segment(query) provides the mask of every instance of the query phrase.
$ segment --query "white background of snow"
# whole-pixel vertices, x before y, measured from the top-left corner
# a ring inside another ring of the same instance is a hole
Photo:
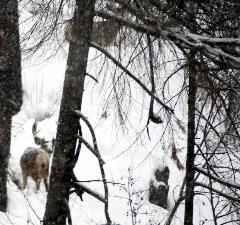
[[[174,201],[177,197],[184,174],[184,171],[179,171],[169,157],[167,150],[169,143],[164,143],[165,151],[161,143],[154,148],[158,140],[159,136],[151,136],[152,140],[151,142],[145,134],[141,144],[135,145],[126,153],[116,157],[119,154],[125,150],[131,145],[135,138],[135,133],[131,131],[123,133],[120,129],[115,126],[113,111],[108,112],[108,117],[99,123],[102,111],[100,109],[101,98],[99,96],[97,88],[93,89],[94,81],[87,77],[84,95],[82,111],[88,118],[95,128],[98,143],[101,154],[106,163],[105,167],[108,181],[118,182],[126,185],[129,177],[129,172],[128,167],[132,169],[132,176],[134,180],[134,184],[129,191],[144,191],[142,195],[143,199],[140,203],[144,203],[137,215],[138,221],[136,224],[148,225],[161,223],[169,211],[160,208],[149,203],[147,190],[149,186],[149,182],[156,168],[161,167],[163,163],[168,165],[170,169],[170,175],[169,206],[173,206]],[[31,131],[32,125],[36,118],[41,119],[47,116],[50,117],[39,123],[38,129],[40,129],[39,135],[50,141],[55,135],[57,124],[60,99],[66,62],[66,54],[59,53],[56,57],[42,65],[34,66],[28,61],[23,61],[23,76],[24,100],[21,111],[13,118],[10,168],[21,181],[21,172],[19,162],[20,156],[27,147],[32,147],[36,146],[33,139]],[[9,198],[8,211],[6,214],[0,213],[0,224],[8,225],[13,224],[20,225],[35,224],[39,224],[44,214],[46,199],[46,192],[42,182],[39,193],[35,193],[35,183],[29,177],[27,189],[21,192],[9,179],[8,188],[8,194]],[[105,224],[103,204],[87,194],[83,195],[84,202],[73,194],[70,200],[70,206],[74,225]],[[117,185],[113,186],[109,183],[110,195],[110,215],[112,219],[116,224],[127,225],[131,225],[131,216],[127,216],[130,210],[127,199],[128,193]],[[96,158],[83,146],[75,172],[79,180],[101,179]],[[194,212],[195,216],[195,220],[194,224],[200,224],[201,219],[209,214],[208,204],[202,205],[203,200],[200,198]],[[147,109],[143,114],[144,119],[139,123],[140,118],[136,118],[136,114],[130,114],[130,118],[134,119],[134,124],[135,129],[141,130],[141,126],[145,126],[147,119]],[[102,183],[85,183],[97,192],[103,193]],[[182,223],[183,207],[180,207],[176,218],[173,224],[177,225]],[[161,133],[162,127],[150,126],[150,131],[156,134]],[[175,137],[180,146],[184,146],[184,136]],[[83,132],[84,136],[91,144],[91,139],[88,131],[84,128]],[[90,58],[95,56],[95,51],[90,50]],[[138,204],[139,198],[135,196],[132,201]],[[184,152],[180,157],[183,164],[184,162]],[[153,151],[146,160],[144,160],[150,151]],[[178,88],[172,85],[171,91]]]
[[[66,58],[59,56],[40,69],[32,70],[23,64],[23,83],[25,92],[24,101],[21,112],[13,118],[13,124],[10,165],[11,172],[12,170],[21,181],[21,172],[19,162],[20,156],[27,147],[37,147],[34,142],[31,130],[35,118],[42,118],[50,112],[52,116],[44,120],[38,124],[39,136],[43,137],[47,140],[51,140],[55,134],[57,125],[58,109],[59,90],[61,90],[63,77],[65,70],[65,66]],[[125,135],[115,129],[112,123],[113,117],[109,111],[109,117],[96,127],[96,132],[99,148],[103,157],[106,162],[105,170],[109,181],[117,182],[126,184],[129,175],[128,168],[135,168],[146,156],[151,148],[154,144],[147,139],[143,146],[139,145],[128,151],[127,153],[115,158],[113,158],[130,146],[135,137],[130,132]],[[30,178],[28,178],[28,186],[22,193],[10,180],[8,186],[9,202],[7,215],[13,224],[28,224],[28,218],[35,224],[40,224],[39,218],[43,218],[46,199],[46,192],[42,182],[39,193],[35,193],[35,182]],[[104,224],[103,204],[87,194],[83,194],[83,203],[76,195],[72,195],[70,205],[72,210],[73,224]],[[121,224],[131,224],[130,216],[125,215],[129,209],[128,202],[126,198],[128,193],[117,186],[109,185],[110,191],[110,214],[114,222]],[[163,159],[163,151],[159,149],[151,154],[146,161],[133,171],[133,178],[136,179],[133,190],[147,190],[151,176],[157,166],[159,166]],[[87,149],[83,147],[75,172],[80,180],[100,179],[100,175],[97,160]],[[91,96],[91,92],[85,91],[83,103],[83,112],[94,126],[98,123],[100,116],[97,114],[99,109],[99,99]],[[151,215],[137,215],[143,224],[147,224],[152,215],[158,222],[161,215],[168,212],[147,202],[148,197],[147,192],[144,192],[144,205],[141,209],[143,213],[157,211]],[[172,162],[165,156],[170,168],[174,168],[175,172],[170,174],[170,182],[174,181],[175,184],[181,181],[182,175],[176,168]],[[98,192],[103,193],[102,184],[96,183],[88,184],[85,184],[91,187]],[[0,217],[0,224],[12,224],[3,214]],[[90,143],[92,141],[87,130],[84,133]],[[87,77],[87,85],[91,86],[94,82]],[[170,197],[172,198],[172,189],[170,189]],[[51,109],[55,109],[53,115]],[[157,217],[153,216],[157,213]],[[116,141],[116,134],[118,137]]]
[[[100,99],[93,97],[91,92],[86,90],[91,90],[94,83],[90,78],[87,78],[87,85],[84,93],[83,108],[83,112],[94,126],[100,151],[106,163],[105,167],[108,181],[118,182],[126,185],[128,180],[129,174],[128,168],[135,169],[131,172],[134,180],[134,184],[131,191],[142,191],[147,190],[149,186],[149,182],[156,168],[160,167],[164,164],[168,165],[170,169],[170,178],[169,203],[171,207],[178,195],[184,172],[179,171],[169,157],[159,145],[143,163],[141,163],[152,149],[156,142],[156,137],[150,142],[147,136],[143,141],[143,145],[135,146],[125,153],[118,157],[116,156],[131,145],[135,138],[134,134],[131,131],[125,134],[116,130],[113,124],[113,113],[109,112],[109,116],[97,126],[101,115],[98,114]],[[10,169],[16,173],[15,175],[21,180],[21,172],[19,163],[19,159],[24,150],[28,147],[32,147],[36,146],[32,136],[31,129],[35,118],[40,118],[51,112],[52,116],[39,123],[38,128],[40,130],[39,135],[50,141],[55,134],[57,125],[58,109],[59,90],[61,90],[65,67],[66,57],[59,56],[40,69],[36,70],[25,69],[23,65],[23,74],[24,88],[30,96],[24,98],[24,102],[21,112],[13,118],[13,122],[12,143],[11,148]],[[40,224],[39,218],[43,218],[46,200],[46,193],[43,183],[41,183],[40,191],[35,194],[35,184],[31,178],[29,178],[27,188],[23,192],[17,189],[14,184],[10,181],[8,185],[9,200],[8,213],[0,215],[0,224],[28,224],[29,218],[32,224]],[[103,204],[87,194],[83,194],[83,202],[75,195],[71,196],[70,206],[73,220],[73,224],[104,224],[105,220],[103,210]],[[109,183],[110,195],[110,213],[112,220],[118,224],[125,225],[132,224],[130,216],[126,216],[130,210],[127,199],[128,193],[117,185],[113,186]],[[75,171],[79,180],[101,179],[96,158],[83,146]],[[137,216],[139,224],[157,224],[164,219],[168,212],[148,202],[148,194],[146,191],[141,195],[144,199],[140,203],[144,203]],[[103,193],[102,184],[94,182],[85,184],[98,192]],[[197,206],[195,210],[196,225],[207,214],[202,212]],[[183,206],[178,212],[178,217],[173,224],[181,224],[181,218],[183,214]],[[91,144],[89,132],[85,128],[84,135]],[[156,127],[149,128],[155,133],[160,129]],[[133,202],[138,202],[139,198],[133,197]],[[206,202],[203,209],[206,213]],[[53,115],[51,109],[55,109]],[[137,120],[135,126],[138,127]]]

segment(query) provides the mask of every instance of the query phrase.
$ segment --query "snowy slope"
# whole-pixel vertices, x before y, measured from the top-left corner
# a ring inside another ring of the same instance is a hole
[[[114,113],[112,109],[108,112],[107,118],[101,118],[102,113],[100,105],[102,100],[98,96],[99,87],[93,89],[94,81],[87,77],[83,103],[83,112],[88,118],[95,128],[100,151],[106,163],[105,167],[108,181],[116,183],[115,185],[109,184],[110,194],[110,213],[112,220],[118,224],[125,225],[132,224],[133,218],[136,224],[157,224],[164,219],[169,212],[153,205],[148,202],[148,191],[150,178],[156,168],[166,163],[170,168],[170,175],[169,208],[173,205],[174,199],[177,197],[179,189],[184,173],[179,171],[169,157],[166,150],[162,149],[162,144],[157,145],[159,137],[162,128],[150,125],[150,130],[157,135],[151,136],[152,142],[148,139],[145,130],[142,141],[132,145],[136,137],[136,131],[140,131],[146,122],[147,116],[147,111],[142,113],[145,120],[142,120],[133,113],[129,115],[133,122],[134,130],[122,132],[121,128],[116,126]],[[14,175],[21,180],[21,172],[19,162],[20,157],[23,151],[28,147],[32,147],[36,146],[31,133],[31,126],[36,118],[41,119],[47,116],[48,118],[39,123],[39,136],[44,137],[48,140],[55,136],[63,77],[65,71],[66,57],[59,54],[56,58],[41,67],[31,69],[27,64],[23,66],[24,101],[21,112],[13,118],[13,122],[12,143],[11,147],[10,170],[14,171]],[[0,216],[0,224],[39,224],[44,214],[44,206],[46,202],[46,192],[42,182],[39,193],[35,193],[35,184],[31,178],[28,178],[28,185],[25,191],[19,190],[10,180],[8,184],[9,201],[8,214]],[[103,204],[87,194],[83,195],[84,202],[73,194],[70,201],[70,207],[72,212],[73,224],[104,224],[105,220],[103,210]],[[79,179],[84,181],[100,179],[100,175],[97,160],[84,146],[81,152],[79,161],[75,169],[76,174]],[[96,182],[88,182],[87,185],[97,192],[103,193],[102,183]],[[137,212],[136,217],[132,218],[130,207],[136,207]],[[89,133],[85,126],[83,133],[87,140],[91,141]],[[179,139],[179,144],[183,144],[184,136]],[[168,147],[168,142],[164,147]],[[95,51],[90,53],[94,55]],[[178,224],[178,219],[175,224]],[[129,204],[130,200],[132,205]]]

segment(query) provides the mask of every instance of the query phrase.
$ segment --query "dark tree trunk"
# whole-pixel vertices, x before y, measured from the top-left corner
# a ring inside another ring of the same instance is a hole
[[[49,190],[43,224],[46,225],[65,225],[69,214],[68,205],[69,193],[71,186],[71,180],[72,168],[71,163],[74,157],[76,146],[76,135],[80,132],[79,123],[79,119],[74,114],[73,110],[81,109],[82,98],[84,89],[84,81],[86,72],[89,47],[89,41],[91,38],[92,25],[94,14],[95,0],[77,0],[73,21],[73,37],[70,43],[68,60],[67,64],[67,68],[65,76],[64,86],[58,125],[56,143],[51,170]]]
[[[6,212],[7,206],[7,170],[10,153],[11,131],[11,126],[12,116],[16,114],[20,109],[22,101],[21,69],[21,59],[20,48],[19,35],[18,12],[18,0],[1,0],[0,3],[0,211]]]
[[[187,147],[187,151],[186,172],[186,178],[185,176],[186,182],[185,204],[185,212],[184,225],[192,225],[193,223],[193,211],[194,189],[194,160],[195,134],[195,113],[196,87],[196,82],[197,70],[196,68],[197,66],[194,59],[195,55],[196,54],[192,53],[189,58],[189,83],[188,104],[188,128]]]

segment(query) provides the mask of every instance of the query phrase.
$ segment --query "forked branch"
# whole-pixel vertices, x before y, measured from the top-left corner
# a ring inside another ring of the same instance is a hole
[[[92,139],[94,148],[92,148],[90,144],[88,144],[81,136],[81,141],[92,151],[97,158],[99,162],[99,165],[103,183],[105,196],[104,195],[105,215],[107,221],[107,225],[111,225],[111,221],[108,210],[108,188],[105,173],[103,166],[104,162],[100,155],[98,147],[95,133],[93,129],[93,128],[88,120],[79,110],[75,110],[76,115],[84,121],[88,127],[92,136]]]

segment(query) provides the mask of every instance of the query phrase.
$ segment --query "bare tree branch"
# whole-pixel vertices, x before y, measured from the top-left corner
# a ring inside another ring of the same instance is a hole
[[[195,182],[195,186],[199,186],[207,189],[210,190],[210,189],[214,192],[220,195],[221,196],[233,201],[236,202],[240,203],[240,199],[230,195],[214,188],[212,188],[209,186],[205,184],[199,182]]]
[[[159,98],[152,94],[152,93],[139,79],[135,76],[125,67],[116,59],[107,51],[97,44],[98,43],[91,42],[91,46],[95,48],[100,51],[111,60],[112,60],[112,62],[120,68],[130,77],[141,86],[144,91],[152,97],[162,106],[169,112],[172,113],[174,113],[174,110],[172,109],[160,100]]]
[[[104,203],[105,207],[105,215],[107,222],[108,225],[111,225],[112,222],[111,221],[108,210],[108,189],[107,182],[104,169],[103,166],[104,162],[101,157],[98,147],[95,133],[93,129],[93,128],[88,120],[79,110],[75,110],[75,114],[79,117],[85,122],[89,129],[91,133],[94,147],[94,149],[96,153],[99,163],[100,170],[103,182],[104,189],[105,195],[104,199],[105,199]]]
[[[196,166],[194,167],[195,171],[196,171],[210,178],[215,181],[228,187],[236,188],[236,189],[240,190],[240,185],[239,185],[235,183],[224,181],[224,180],[220,178],[210,174],[205,170]]]

